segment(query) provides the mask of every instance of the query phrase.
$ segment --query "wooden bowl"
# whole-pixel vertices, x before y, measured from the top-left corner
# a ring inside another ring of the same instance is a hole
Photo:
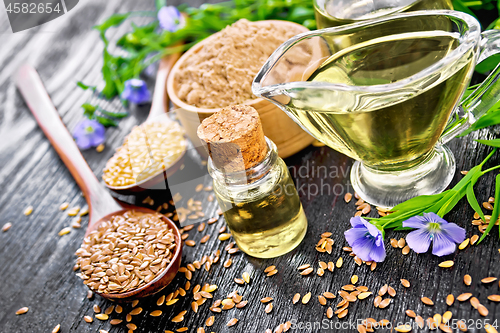
[[[290,156],[310,145],[314,140],[311,136],[304,131],[289,117],[280,108],[268,101],[262,98],[256,98],[240,104],[250,105],[255,108],[260,116],[265,135],[269,138],[277,145],[279,156],[283,158]],[[176,111],[180,121],[186,131],[186,134],[196,147],[201,148],[203,145],[197,136],[197,128],[204,119],[221,110],[221,108],[212,109],[200,108],[186,103],[177,96],[178,86],[175,80],[176,75],[185,61],[194,54],[200,51],[205,44],[211,43],[215,35],[212,35],[194,46],[190,49],[180,58],[172,69],[167,80],[167,92],[170,99],[177,109]],[[309,31],[303,26],[292,22],[275,20],[257,22],[267,24],[271,22],[276,25],[286,26],[296,29],[299,33]],[[207,156],[206,149],[197,149],[203,156]]]
[[[168,218],[161,214],[160,214],[163,221],[167,224],[169,228],[173,230],[176,246],[171,260],[167,267],[150,282],[138,288],[122,293],[95,293],[109,300],[116,302],[130,302],[137,299],[153,295],[159,292],[167,286],[175,277],[180,267],[182,255],[182,241],[180,231],[176,224]],[[121,210],[107,215],[102,218],[96,223],[89,225],[86,235],[86,237],[93,231],[97,229],[101,221],[108,221],[112,216],[121,215],[132,209],[143,213],[156,214],[156,212],[148,208],[138,207],[134,206],[134,207]]]

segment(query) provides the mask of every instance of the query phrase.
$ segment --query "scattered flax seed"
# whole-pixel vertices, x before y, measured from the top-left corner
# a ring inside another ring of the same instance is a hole
[[[468,171],[467,170],[463,170],[459,172],[463,175],[467,175]]]
[[[100,313],[101,311],[101,309],[99,305],[95,304],[93,307],[94,314],[95,313]]]
[[[201,238],[200,243],[203,244],[207,242],[209,240],[210,236],[208,233],[206,236],[205,234],[205,236]]]
[[[321,295],[319,295],[318,298],[319,303],[322,305],[326,305],[327,301],[325,297]]]
[[[410,248],[407,244],[402,250],[402,254],[405,255],[409,254],[410,250]]]
[[[446,333],[453,333],[453,331],[448,325],[441,323],[439,326],[440,330],[441,330]]]
[[[137,329],[137,325],[136,325],[132,323],[128,323],[126,326],[128,329],[133,331]]]
[[[441,324],[442,320],[442,316],[440,314],[436,313],[433,317],[433,321],[439,326]]]
[[[446,304],[449,306],[453,305],[455,299],[453,295],[451,294],[449,294],[446,298]]]
[[[62,229],[58,232],[59,237],[60,236],[63,236],[70,233],[71,231],[71,227],[66,227]]]
[[[379,296],[383,296],[387,293],[389,285],[388,287],[388,284],[385,284],[385,285],[381,287],[378,293]]]
[[[293,296],[292,301],[292,303],[295,304],[300,300],[301,295],[298,293],[297,293]]]
[[[122,306],[118,305],[116,305],[115,310],[115,311],[117,314],[121,314],[123,310]]]
[[[380,304],[382,300],[382,297],[380,296],[376,296],[374,300],[374,305],[375,307],[379,307]]]
[[[484,317],[488,315],[489,312],[485,306],[481,304],[479,304],[477,308],[478,311],[480,315]]]
[[[70,216],[74,216],[78,215],[79,211],[80,211],[80,207],[76,206],[76,207],[71,208],[68,210],[67,211],[67,215]]]
[[[398,241],[396,239],[392,238],[391,240],[390,238],[390,243],[393,248],[398,248]]]
[[[334,313],[333,314],[333,309],[330,307],[329,306],[326,312],[326,314],[327,318],[331,319],[332,318]]]
[[[383,308],[387,307],[391,302],[392,300],[391,298],[387,298],[383,300],[382,300],[379,305],[378,307],[383,309]]]
[[[262,303],[268,303],[274,299],[271,297],[265,297],[260,300]]]
[[[348,203],[352,200],[352,194],[349,192],[345,194],[344,197],[345,202]]]
[[[140,315],[138,314],[142,313],[143,309],[140,307],[138,307],[133,309],[130,312],[131,315]]]
[[[305,264],[303,265],[302,265],[297,268],[298,270],[302,270],[310,267],[310,264]]]
[[[347,317],[348,311],[348,309],[346,308],[343,310],[337,315],[339,319],[344,318],[346,315]]]
[[[302,301],[303,304],[307,304],[309,301],[311,297],[311,292],[309,292],[303,296]]]
[[[67,209],[69,207],[69,203],[67,202],[62,203],[59,207],[59,210],[63,211]]]
[[[498,333],[497,329],[490,325],[491,324],[486,324],[484,327],[485,331],[488,333]]]
[[[459,246],[458,248],[461,250],[465,249],[469,244],[470,240],[470,238],[466,238]]]
[[[480,304],[479,300],[476,297],[472,297],[470,300],[470,304],[476,309],[478,309],[478,307]]]
[[[12,224],[13,223],[10,222],[6,223],[4,226],[3,224],[2,230],[3,232],[7,232],[12,226]]]
[[[114,310],[114,305],[111,306],[107,308],[106,309],[104,312],[105,314],[110,315]]]
[[[236,303],[236,308],[240,309],[246,306],[248,302],[249,301],[244,300],[246,301],[242,301],[237,304]]]
[[[224,262],[223,266],[226,268],[229,268],[230,267],[232,263],[232,259],[230,257],[228,260]]]
[[[92,323],[93,322],[93,318],[89,316],[84,316],[84,321],[88,323]]]
[[[301,272],[300,271],[300,275],[306,276],[307,275],[308,275],[314,271],[315,270],[311,267],[310,267],[306,269]]]
[[[234,318],[233,318],[225,325],[229,327],[236,325],[236,324],[238,321],[238,319]]]
[[[99,153],[100,153],[105,149],[105,145],[101,143],[102,144],[100,144],[96,147],[96,151]]]
[[[402,285],[407,288],[411,287],[410,286],[410,282],[409,281],[405,279],[402,279],[400,280]]]
[[[452,317],[452,313],[451,311],[447,311],[443,314],[442,318],[444,323],[448,323]]]
[[[424,319],[420,316],[417,316],[415,319],[415,321],[420,329],[423,329],[425,324],[425,323]]]
[[[328,261],[328,265],[327,267],[330,272],[333,272],[334,268],[334,263],[330,261],[329,263]]]
[[[198,232],[202,232],[205,228],[206,224],[205,226],[205,223],[201,223],[200,225],[199,223],[198,229],[197,227]]]
[[[336,267],[339,268],[341,268],[343,263],[343,258],[341,257],[339,257],[336,263]]]
[[[150,314],[150,316],[156,317],[161,316],[162,312],[161,310],[154,310],[156,311],[152,311]]]
[[[265,309],[266,314],[268,314],[272,311],[273,307],[273,305],[274,304],[271,303],[267,304],[267,305]]]
[[[23,213],[26,216],[28,216],[32,214],[33,210],[33,206],[30,206],[26,207]]]
[[[231,234],[229,233],[221,233],[218,238],[219,238],[220,241],[224,241],[229,239],[231,236]]]
[[[30,310],[29,309],[28,307],[24,307],[20,308],[20,309],[16,311],[16,315],[21,315],[26,313]]]
[[[244,281],[248,284],[250,283],[250,274],[247,272],[243,272],[242,277]]]
[[[464,294],[460,294],[456,299],[461,302],[466,301],[471,298],[472,294],[470,293],[462,293]]]
[[[488,202],[483,202],[483,204],[482,204],[485,209],[489,210],[493,210],[493,206]]]
[[[457,327],[463,332],[467,332],[467,325],[464,320],[461,320],[457,322]]]
[[[112,319],[111,321],[110,319],[110,324],[113,325],[118,325],[122,323],[124,321],[120,319]]]
[[[103,321],[105,321],[109,319],[109,316],[105,314],[101,313],[100,314],[96,314],[95,317],[100,320]]]
[[[470,286],[472,282],[472,279],[470,275],[468,274],[467,273],[464,277],[464,284],[468,286]]]
[[[370,270],[373,271],[374,271],[377,266],[377,263],[374,261],[373,261],[370,266]]]
[[[398,241],[398,243],[397,243],[399,248],[404,248],[406,244],[406,242],[404,238],[400,238]]]
[[[489,295],[488,298],[490,300],[496,302],[500,302],[500,295]]]
[[[370,296],[371,294],[372,296],[372,292],[362,292],[356,297],[361,300],[366,298]]]
[[[411,325],[407,324],[403,324],[405,325],[400,325],[395,328],[395,331],[398,332],[411,332]]]
[[[351,282],[352,284],[356,284],[357,283],[359,278],[358,277],[357,275],[353,275],[351,278]]]
[[[215,316],[211,316],[208,318],[207,319],[205,323],[206,326],[210,327],[214,324],[215,320]]]
[[[79,213],[79,216],[82,217],[88,214],[89,212],[88,207],[83,208]]]
[[[424,304],[431,306],[435,305],[434,304],[434,303],[430,298],[426,297],[422,297],[421,300]]]
[[[388,288],[388,292],[391,297],[395,297],[396,296],[396,292],[394,288],[390,286]]]
[[[483,278],[481,281],[482,283],[487,284],[495,281],[498,279],[495,277],[486,277],[488,278]]]
[[[406,315],[412,318],[415,318],[416,316],[415,312],[413,310],[409,310],[409,309],[405,311]]]
[[[268,266],[264,271],[264,273],[268,273],[274,270],[275,268],[276,270],[276,266],[272,265],[270,266]]]
[[[163,295],[159,297],[156,303],[159,306],[163,305],[165,301],[165,295]]]
[[[454,264],[454,262],[450,260],[446,261],[440,262],[438,266],[444,268],[449,268],[453,266]]]
[[[197,243],[193,240],[186,240],[185,243],[185,245],[192,247],[194,247],[196,244]]]
[[[478,241],[479,237],[478,235],[474,235],[471,237],[470,244],[473,245]]]

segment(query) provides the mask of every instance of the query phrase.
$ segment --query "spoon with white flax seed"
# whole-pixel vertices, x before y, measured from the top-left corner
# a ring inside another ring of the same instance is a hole
[[[83,192],[89,207],[89,222],[82,248],[77,253],[82,272],[80,276],[87,286],[103,297],[117,301],[127,301],[151,295],[161,290],[171,282],[179,269],[181,258],[181,234],[175,223],[166,217],[152,210],[134,206],[122,207],[113,198],[105,187],[101,185],[84,159],[50,99],[36,70],[27,64],[20,67],[13,79],[41,128]],[[138,252],[131,245],[139,243],[145,245],[149,252],[139,257],[149,258],[147,267],[142,263],[137,267],[138,262],[132,260],[126,265],[120,257],[128,250]],[[134,242],[127,243],[129,236],[123,230],[132,233],[135,229],[140,230],[134,236]],[[133,274],[134,268],[142,278],[142,280]],[[148,233],[149,229],[155,230],[155,235]],[[156,234],[163,236],[160,239]]]

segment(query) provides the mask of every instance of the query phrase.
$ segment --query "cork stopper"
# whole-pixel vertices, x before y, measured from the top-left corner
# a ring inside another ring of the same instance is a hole
[[[241,105],[224,107],[222,110],[203,120],[197,131],[197,135],[206,145],[210,156],[213,162],[216,167],[230,173],[243,171],[253,167],[260,163],[265,157],[267,153],[267,146],[260,119],[258,113],[253,107]]]

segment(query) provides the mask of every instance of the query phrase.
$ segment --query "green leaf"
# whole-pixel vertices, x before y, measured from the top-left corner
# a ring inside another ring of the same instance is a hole
[[[90,89],[94,91],[96,90],[96,86],[92,86],[86,85],[80,81],[78,81],[77,83],[77,87],[78,86],[84,90]]]
[[[106,21],[99,25],[94,26],[93,28],[101,32],[104,32],[111,27],[120,25],[126,19],[133,13],[131,12],[122,14],[120,13],[111,15]]]
[[[484,140],[483,140],[477,139],[479,140],[474,140],[482,144],[494,147],[500,147],[500,139]]]
[[[490,221],[487,228],[477,243],[478,244],[487,236],[495,224],[499,216],[500,210],[500,175],[496,176],[495,197],[495,201],[493,210]]]
[[[465,136],[474,131],[491,126],[500,124],[500,113],[498,108],[500,107],[500,103],[496,103],[492,109],[491,109],[474,123],[466,130],[457,137],[461,137]]]
[[[95,118],[98,122],[107,127],[111,126],[115,127],[118,125],[116,121],[113,120],[106,117],[99,116],[95,116]]]
[[[97,107],[88,103],[85,103],[80,106],[84,109],[84,114],[87,118],[92,119],[97,108]]]
[[[469,184],[467,187],[467,191],[466,196],[467,194],[467,199],[470,205],[474,210],[481,218],[484,222],[485,221],[485,217],[475,195],[473,188],[473,184]]]
[[[484,60],[480,63],[476,65],[475,70],[477,72],[483,74],[485,74],[491,71],[499,64],[500,60],[500,55],[496,54],[489,57]]]
[[[99,112],[108,117],[110,117],[120,119],[125,117],[128,116],[128,112],[124,111],[120,112],[112,112],[105,110],[101,108],[98,108]]]

